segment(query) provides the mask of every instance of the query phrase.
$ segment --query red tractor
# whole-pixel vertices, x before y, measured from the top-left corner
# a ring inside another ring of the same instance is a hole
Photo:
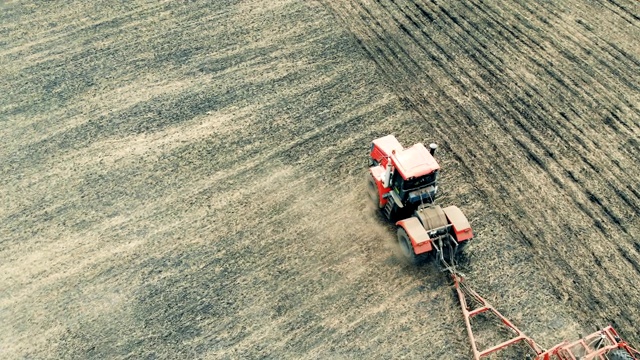
[[[398,243],[404,257],[411,263],[418,263],[432,255],[442,259],[456,256],[473,236],[468,220],[457,206],[443,208],[433,204],[438,189],[437,178],[440,167],[433,156],[437,146],[431,143],[429,151],[423,144],[419,143],[405,149],[392,134],[383,137],[373,140],[370,151],[370,162],[369,193],[373,201],[389,220],[403,219],[396,222]]]
[[[437,192],[437,178],[440,167],[433,156],[436,148],[436,144],[431,144],[429,151],[424,145],[419,143],[405,149],[392,134],[373,140],[370,151],[370,178],[368,183],[370,196],[374,202],[384,213],[387,218],[391,220],[399,218],[404,215],[409,214],[421,205],[434,202]]]

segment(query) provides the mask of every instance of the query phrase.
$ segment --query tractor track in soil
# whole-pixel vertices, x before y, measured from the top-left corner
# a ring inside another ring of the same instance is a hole
[[[640,298],[634,293],[640,282],[640,138],[640,11],[636,1],[538,1],[465,0],[453,2],[418,0],[301,0],[137,1],[14,3],[0,4],[0,63],[5,81],[0,83],[0,117],[6,124],[0,132],[0,198],[4,199],[0,217],[0,358],[291,358],[406,358],[469,359],[470,350],[456,298],[450,293],[446,276],[429,266],[404,266],[394,254],[394,229],[369,207],[365,191],[366,155],[370,140],[393,132],[403,144],[436,141],[442,170],[440,205],[458,205],[469,218],[477,236],[468,249],[469,264],[465,269],[471,286],[544,347],[612,323],[634,345],[639,345]],[[478,330],[482,345],[505,334]]]

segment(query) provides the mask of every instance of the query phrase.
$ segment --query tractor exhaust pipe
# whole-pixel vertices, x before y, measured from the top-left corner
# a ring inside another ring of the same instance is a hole
[[[432,143],[429,146],[429,151],[432,156],[434,156],[436,150],[438,146],[436,145],[438,144]]]

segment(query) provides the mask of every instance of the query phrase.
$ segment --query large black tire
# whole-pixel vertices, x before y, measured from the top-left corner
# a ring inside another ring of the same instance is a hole
[[[468,244],[468,240],[460,243],[459,243],[454,256],[457,265],[463,269],[469,268],[470,264],[470,260],[465,251],[465,249]]]
[[[412,246],[411,241],[408,235],[404,229],[400,227],[397,231],[397,236],[399,248],[402,255],[405,260],[410,264],[415,265],[419,263],[419,257],[415,253]]]
[[[457,252],[456,250],[456,255],[462,255],[468,243],[468,239],[467,241],[465,241],[458,243]]]
[[[380,209],[380,204],[378,190],[377,186],[375,182],[375,181],[371,175],[368,176],[367,188],[367,192],[371,201],[375,207],[375,208]]]
[[[635,358],[624,349],[618,349],[610,352],[606,355],[609,360],[636,360],[636,358]]]
[[[388,199],[388,200],[382,211],[387,219],[392,222],[395,222],[400,219],[398,206],[393,202],[393,199]]]

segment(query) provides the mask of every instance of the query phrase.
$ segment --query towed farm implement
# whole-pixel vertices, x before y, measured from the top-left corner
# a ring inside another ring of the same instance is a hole
[[[473,232],[466,217],[457,206],[442,207],[433,204],[437,191],[437,176],[440,168],[434,157],[436,145],[432,143],[428,149],[420,143],[404,149],[393,134],[373,140],[370,150],[368,190],[370,197],[387,219],[394,221],[397,228],[397,241],[403,256],[409,263],[416,264],[429,260],[435,260],[445,272],[449,273],[459,300],[473,354],[474,360],[485,358],[511,347],[524,345],[528,354],[525,358],[535,360],[640,360],[640,353],[623,340],[610,325],[574,342],[565,341],[546,350],[519,329],[466,283],[464,276],[457,269],[457,262],[466,244],[473,239]],[[512,338],[479,350],[472,322],[473,318],[482,314],[493,315],[497,325],[507,329]]]

